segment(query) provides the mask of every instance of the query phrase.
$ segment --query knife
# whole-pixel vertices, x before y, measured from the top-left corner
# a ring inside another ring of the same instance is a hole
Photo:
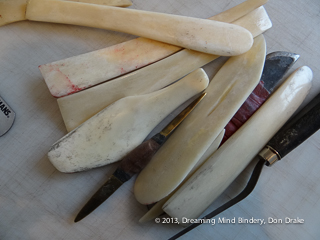
[[[276,162],[284,158],[289,153],[297,147],[312,135],[320,129],[320,93],[312,100],[294,117],[289,120],[272,138],[260,152],[257,156],[259,160],[255,167],[251,176],[244,190],[237,196],[204,217],[201,219],[210,219],[244,199],[252,192],[259,178],[261,172],[264,165],[271,166]],[[174,236],[170,238],[170,240],[178,238],[201,224],[202,223],[194,223],[189,226]]]
[[[158,133],[148,140],[144,142],[137,147],[126,155],[120,162],[119,166],[103,186],[97,191],[80,211],[73,222],[77,222],[79,221],[88,215],[104,202],[107,199],[125,182],[129,180],[132,176],[141,171],[147,164],[153,156],[166,140],[170,134],[187,116],[196,106],[204,97],[207,93],[203,93],[192,102],[169,123],[162,131]]]
[[[272,93],[277,86],[282,82],[284,76],[298,59],[299,55],[289,52],[281,51],[278,51],[267,54],[264,67],[259,84],[256,87],[226,126],[225,129],[225,133],[221,142],[220,146],[240,128],[262,105]],[[172,194],[161,200],[152,207],[139,221],[144,222],[151,220],[159,216],[163,212],[162,207]],[[211,147],[207,150],[210,154],[205,153],[196,165],[199,166],[211,155],[213,151]],[[191,171],[188,175],[192,175]],[[213,149],[215,146],[213,143]]]
[[[0,137],[2,136],[9,131],[12,126],[15,119],[15,113],[4,100],[4,99],[0,97]]]

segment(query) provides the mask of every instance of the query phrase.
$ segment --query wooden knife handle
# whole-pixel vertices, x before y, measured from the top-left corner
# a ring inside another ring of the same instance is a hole
[[[122,169],[128,176],[128,180],[135,174],[139,173],[148,163],[152,158],[159,148],[160,148],[161,144],[160,144],[152,138],[144,142],[137,147],[126,155],[121,161],[120,165],[118,168]]]
[[[280,158],[282,158],[308,138],[320,128],[320,94],[318,94],[305,108],[300,110],[304,112],[306,108],[310,108],[310,106],[314,106],[312,108],[299,118],[294,118],[284,125],[284,127],[268,142],[267,147],[270,147],[277,152]],[[297,114],[300,115],[300,112]]]

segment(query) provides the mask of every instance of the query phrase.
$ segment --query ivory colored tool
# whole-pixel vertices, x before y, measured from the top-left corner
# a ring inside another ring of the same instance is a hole
[[[261,78],[260,82],[245,102],[226,126],[226,132],[223,139],[221,145],[234,133],[251,117],[266,100],[283,78],[287,72],[298,59],[299,55],[293,53],[281,51],[270,53],[266,56],[265,66]]]
[[[57,101],[59,105],[62,116],[68,131],[72,130],[104,108],[114,102],[124,97],[144,94],[161,89],[200,67],[218,58],[220,56],[206,54],[186,49],[184,49],[162,60],[138,70],[118,78],[87,89],[83,91],[60,98]],[[250,30],[255,38],[273,26],[264,8],[260,7],[234,22]]]
[[[19,21],[27,20],[25,14],[26,16],[26,9],[28,0],[0,0],[0,26]],[[132,5],[132,2],[129,0],[67,0],[70,1],[81,2],[95,4],[107,5],[110,6],[127,7]]]
[[[151,138],[138,146],[130,152],[121,160],[120,165],[105,184],[96,192],[88,202],[81,210],[77,216],[74,222],[78,222],[92,212],[114,193],[122,184],[130,179],[134,175],[140,172],[148,163],[156,152],[166,140],[170,135],[189,114],[203,98],[207,93],[203,93],[191,103],[177,116],[159,133],[155,135]]]
[[[58,0],[30,0],[27,5],[26,18],[30,20],[48,22],[78,25],[105,29],[122,32],[148,38],[178,46],[210,54],[215,54],[223,56],[230,56],[242,54],[251,48],[253,41],[252,35],[248,30],[236,25],[217,21],[187,17],[176,15],[135,10],[75,2],[62,1]]]
[[[101,166],[118,161],[142,142],[147,136],[164,118],[188,99],[204,90],[208,85],[209,81],[207,75],[202,69],[198,69],[177,82],[163,89],[148,94],[128,97],[118,100],[101,111],[68,134],[53,145],[48,154],[49,158],[52,163],[59,171],[66,172],[72,172],[85,170]]]
[[[134,187],[134,193],[137,200],[143,204],[150,204],[158,201],[167,196],[178,187],[223,129],[257,85],[260,80],[265,60],[265,56],[266,46],[264,37],[261,35],[255,39],[253,46],[249,51],[242,55],[230,58],[221,68],[211,81],[206,91],[208,95],[172,135],[160,150],[156,154],[153,159],[137,177]]]
[[[213,154],[218,147],[236,132],[257,110],[266,100],[283,78],[286,73],[298,59],[299,55],[289,52],[280,51],[276,52],[270,53],[266,56],[266,59],[262,75],[259,83],[257,86],[226,126],[221,137],[219,136],[203,155],[181,184],[174,190],[176,191],[197,169],[200,166]],[[163,213],[162,207],[165,203],[173,194],[173,193],[158,202],[138,221],[143,222],[148,221],[157,217]],[[221,141],[223,137],[223,142]]]
[[[235,197],[213,211],[203,217],[202,219],[211,219],[244,199],[253,191],[259,179],[260,174],[264,165],[271,166],[277,161],[283,159],[286,155],[297,147],[312,135],[320,129],[320,93],[315,98],[308,103],[302,110],[287,122],[285,124],[272,138],[253,161],[257,162],[250,178],[246,186],[242,191],[242,192]],[[177,239],[201,224],[201,220],[198,221],[200,222],[192,224],[169,239],[170,240]]]
[[[284,124],[297,109],[308,94],[312,84],[312,72],[310,68],[306,67],[301,67],[292,74],[288,78],[271,96],[250,119],[219,148],[164,205],[163,210],[172,217],[193,219],[198,218],[201,214],[232,182],[243,170],[267,143],[272,137]]]
[[[40,65],[39,68],[48,87],[51,93],[54,97],[60,97],[72,94],[108,80],[112,79],[136,70],[169,56],[182,49],[181,48],[168,44],[140,37],[135,39],[121,43],[102,49],[61,60],[46,64]],[[228,23],[231,23],[256,9],[266,3],[268,0],[248,0],[212,17],[208,20],[215,20]],[[250,19],[249,22],[257,22],[253,19]],[[250,31],[252,31],[244,25],[241,25]],[[259,18],[260,25],[263,18]]]

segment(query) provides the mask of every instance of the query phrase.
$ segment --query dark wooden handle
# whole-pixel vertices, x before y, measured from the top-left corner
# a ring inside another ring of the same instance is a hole
[[[155,141],[151,138],[141,144],[125,156],[121,161],[119,168],[121,168],[125,173],[131,177],[135,174],[139,173],[148,163],[160,147],[161,145]]]
[[[269,142],[267,145],[271,147],[277,151],[282,158],[308,138],[320,128],[320,105],[319,100],[320,94],[310,102],[305,108],[309,108],[309,106],[314,106],[299,119],[294,118],[293,121],[289,121]],[[316,105],[314,104],[317,100]]]

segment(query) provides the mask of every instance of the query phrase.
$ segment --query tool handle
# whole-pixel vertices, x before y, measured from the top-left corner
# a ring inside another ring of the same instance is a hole
[[[125,180],[128,180],[135,174],[139,173],[149,162],[160,147],[162,145],[158,143],[158,142],[154,140],[154,137],[144,142],[137,147],[126,155],[121,161],[119,168],[123,170],[126,174],[127,175],[127,179]]]
[[[303,109],[300,111],[303,112],[311,106],[311,109],[299,118],[295,117],[291,120],[281,129],[279,131],[268,143],[266,147],[270,147],[277,152],[280,159],[282,158],[308,138],[320,128],[320,93]],[[297,114],[300,115],[300,112]]]

